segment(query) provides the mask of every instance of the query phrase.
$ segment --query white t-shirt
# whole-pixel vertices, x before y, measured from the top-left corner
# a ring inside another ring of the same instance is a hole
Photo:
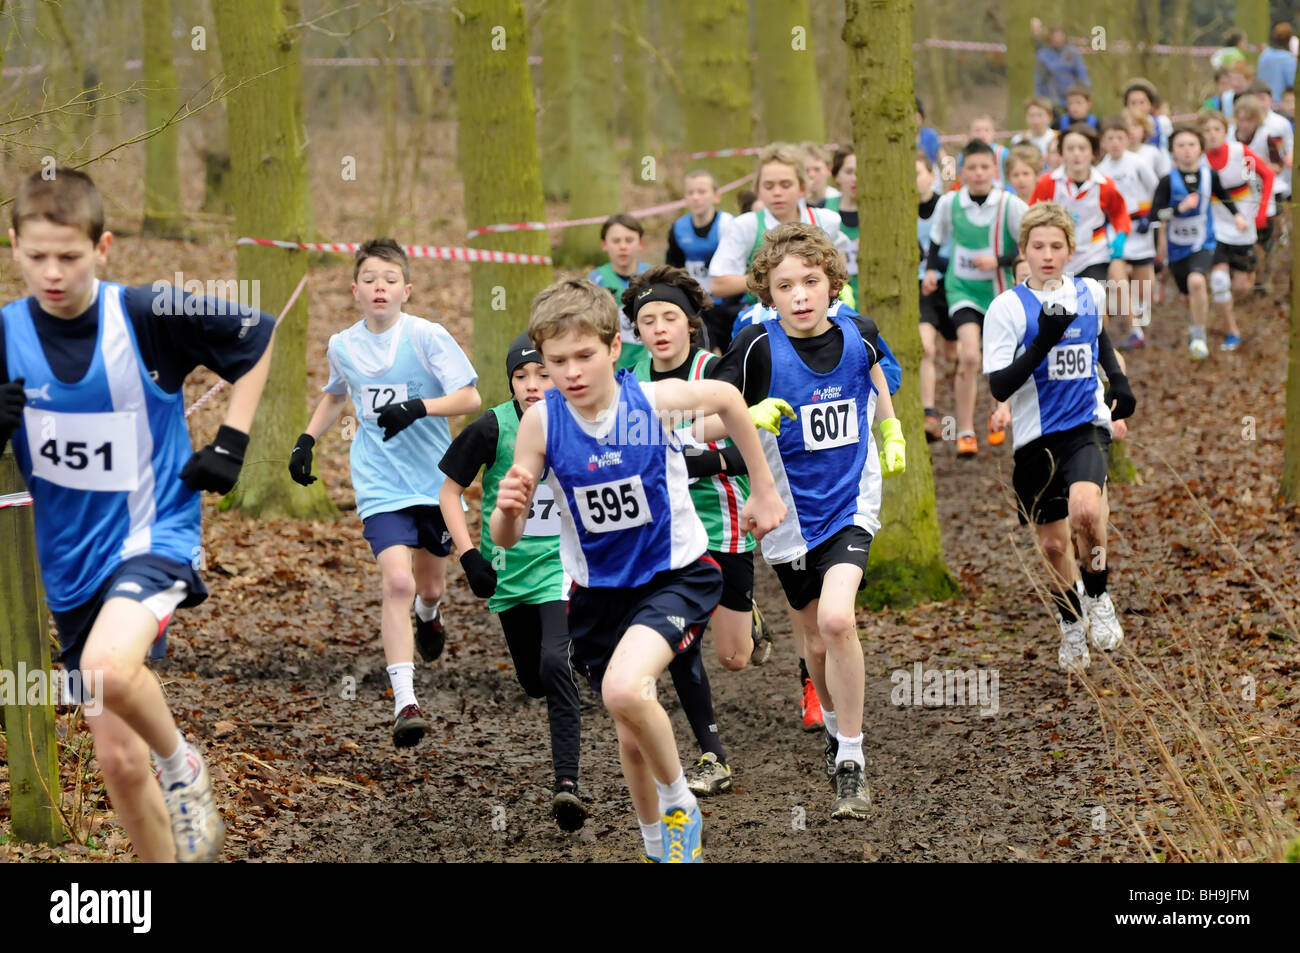
[[[734,218],[724,225],[718,247],[711,260],[709,267],[709,277],[747,274],[750,254],[753,248],[759,227],[759,215],[763,215],[763,227],[765,232],[779,225],[769,211],[764,210],[760,213],[748,212]],[[801,199],[798,204],[799,212],[796,221],[809,224],[816,223],[828,235],[836,249],[847,256],[853,244],[841,231],[841,219],[838,213],[824,208],[810,208]]]
[[[1016,135],[1010,140],[1012,146],[1025,142],[1035,145],[1043,155],[1042,171],[1048,171],[1047,156],[1050,144],[1056,137],[1056,132],[1049,127],[1041,136],[1036,136],[1027,131]]]

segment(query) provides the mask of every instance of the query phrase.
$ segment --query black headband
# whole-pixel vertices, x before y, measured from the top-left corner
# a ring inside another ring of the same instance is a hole
[[[632,302],[630,315],[631,321],[635,324],[639,310],[646,304],[658,301],[670,302],[677,306],[689,317],[695,317],[698,312],[696,307],[684,290],[676,286],[662,283],[657,283],[650,285],[641,291]]]

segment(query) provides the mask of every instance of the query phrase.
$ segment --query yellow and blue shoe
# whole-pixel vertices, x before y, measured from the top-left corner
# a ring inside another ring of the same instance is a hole
[[[702,863],[702,848],[701,844],[702,820],[698,805],[694,805],[689,813],[683,808],[672,808],[661,817],[661,827],[664,849],[664,863]]]
[[[642,863],[651,863],[656,864],[661,863],[660,859],[652,857],[647,854],[642,854]]]

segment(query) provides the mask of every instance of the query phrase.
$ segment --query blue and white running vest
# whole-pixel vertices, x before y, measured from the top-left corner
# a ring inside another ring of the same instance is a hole
[[[707,535],[691,501],[681,443],[665,429],[631,370],[617,371],[618,394],[604,435],[592,436],[584,430],[558,388],[546,392],[546,457],[548,473],[561,506],[561,561],[566,572],[582,587],[627,588],[643,585],[659,572],[685,567],[700,558],[707,549]]]
[[[719,246],[721,227],[724,215],[716,211],[708,233],[705,237],[701,237],[695,232],[691,214],[687,213],[674,221],[672,228],[677,245],[685,255],[685,269],[706,291],[710,290],[711,282],[708,272],[709,262]],[[714,296],[714,303],[720,303],[722,299]]]
[[[37,549],[48,603],[55,612],[69,610],[86,603],[124,560],[147,553],[191,564],[200,547],[200,498],[178,478],[193,451],[184,416],[183,391],[167,394],[147,375],[133,329],[122,305],[122,285],[97,281],[98,329],[93,361],[80,381],[67,385],[56,377],[45,356],[25,297],[3,308],[8,379],[25,378],[24,424],[13,435],[15,458],[33,499]]]
[[[1031,379],[1040,422],[1039,436],[1068,430],[1094,421],[1098,413],[1100,379],[1097,373],[1099,322],[1094,299],[1083,279],[1074,277],[1077,315],[1068,327],[1063,338],[1034,370]],[[1043,305],[1024,282],[1013,288],[1023,307],[1026,320],[1025,333],[1020,342],[1020,348],[1026,348],[1037,336],[1039,315]],[[1018,391],[1013,401],[1027,398]]]
[[[870,363],[864,341],[853,321],[837,316],[831,319],[845,339],[840,363],[825,375],[812,371],[798,355],[778,320],[767,322],[771,359],[769,396],[783,398],[796,410],[797,420],[782,425],[779,437],[760,429],[760,442],[788,512],[784,521],[760,541],[764,557],[771,564],[791,562],[845,527],[856,525],[874,535],[879,527],[878,513],[882,478],[879,461],[872,447],[871,429],[877,394],[869,376]]]
[[[446,396],[441,384],[412,341],[413,323],[424,320],[402,312],[392,329],[382,366],[363,366],[364,358],[348,346],[349,334],[364,333],[364,321],[331,337],[329,347],[340,372],[347,381],[350,397],[361,418],[350,451],[351,474],[359,515],[363,520],[376,513],[391,512],[417,505],[438,505],[444,475],[437,465],[452,440],[447,417],[430,416],[419,419],[385,443],[377,419],[385,407],[412,399],[428,399]]]
[[[1170,172],[1170,200],[1176,214],[1167,223],[1168,257],[1170,262],[1182,260],[1198,250],[1215,250],[1216,244],[1211,207],[1211,167],[1203,156],[1199,164],[1198,193],[1200,197],[1196,208],[1183,213],[1177,212],[1177,207],[1189,194],[1182,176],[1176,168]]]
[[[930,234],[934,220],[934,210],[932,210],[931,217],[923,219],[918,213],[916,222],[918,243],[920,248],[920,261],[918,267],[918,280],[923,280],[927,269],[927,259],[930,242]],[[941,277],[945,273],[947,262],[951,259],[953,240],[951,234],[940,250],[941,259],[939,273]]]

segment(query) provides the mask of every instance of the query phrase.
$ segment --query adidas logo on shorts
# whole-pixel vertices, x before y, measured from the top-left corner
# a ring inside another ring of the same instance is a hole
[[[126,581],[116,586],[114,591],[122,592],[126,592],[134,594],[139,594],[143,592],[142,587],[137,583]]]
[[[681,652],[686,650],[693,643],[700,632],[702,627],[697,625],[689,628],[677,646],[677,651]]]
[[[678,632],[682,632],[685,626],[685,622],[683,618],[679,616],[667,616],[667,621],[674,625]]]

